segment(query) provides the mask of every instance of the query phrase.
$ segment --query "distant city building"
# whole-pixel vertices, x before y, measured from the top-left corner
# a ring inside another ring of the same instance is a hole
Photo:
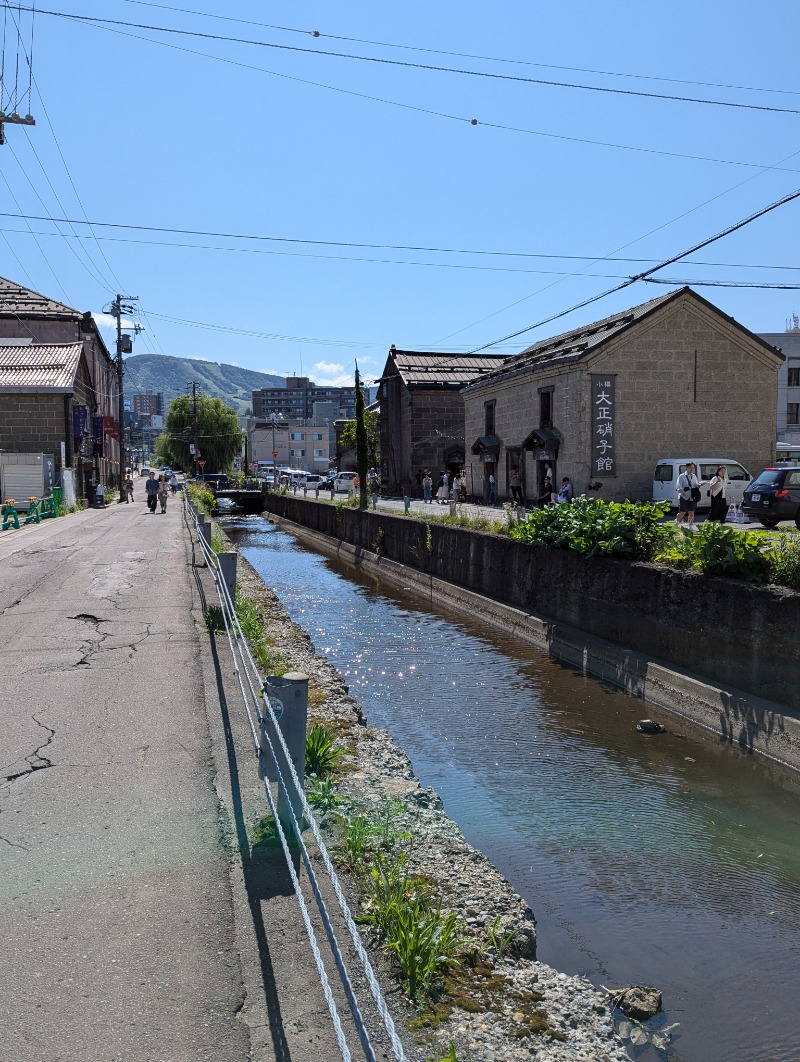
[[[329,444],[329,432],[327,424],[318,424],[278,417],[264,419],[252,417],[247,419],[248,449],[251,468],[257,467],[259,463],[301,469],[310,472],[327,473],[331,451]]]
[[[157,393],[148,391],[148,392],[135,393],[132,400],[133,412],[139,415],[154,415],[163,416],[165,412],[164,407],[164,396],[162,392]]]
[[[777,442],[791,445],[800,451],[800,318],[795,313],[787,322],[786,331],[781,333],[760,333],[760,338],[772,346],[781,350],[786,359],[778,371],[777,386]]]
[[[312,419],[314,403],[331,402],[336,406],[337,416],[342,416],[346,419],[353,419],[355,415],[355,389],[343,387],[325,387],[316,385],[308,377],[287,377],[285,388],[263,388],[252,392],[252,415],[259,419],[276,415],[282,415],[288,419],[301,421]]]

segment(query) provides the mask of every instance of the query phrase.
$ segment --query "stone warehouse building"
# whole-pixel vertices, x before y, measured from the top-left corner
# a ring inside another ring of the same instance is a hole
[[[380,413],[381,481],[390,491],[397,490],[413,494],[417,491],[417,473],[426,467],[430,469],[435,481],[438,473],[446,469],[452,473],[461,469],[465,459],[465,435],[464,402],[460,392],[464,384],[496,369],[503,361],[502,357],[489,355],[471,356],[398,350],[393,344],[379,382],[378,399]]]
[[[92,317],[0,277],[0,449],[4,461],[10,464],[13,455],[43,455],[47,455],[58,484],[61,467],[74,468],[77,497],[90,498],[98,481],[106,485],[119,474],[118,380],[114,364]]]
[[[463,390],[471,477],[486,486],[490,471],[495,475],[499,498],[510,496],[509,477],[514,466],[521,470],[526,501],[540,495],[547,464],[551,466],[556,484],[569,475],[578,494],[597,489],[605,500],[650,499],[655,462],[663,456],[718,456],[738,460],[755,474],[772,461],[776,428],[776,379],[784,358],[778,351],[687,287],[575,330],[537,343],[470,383]]]

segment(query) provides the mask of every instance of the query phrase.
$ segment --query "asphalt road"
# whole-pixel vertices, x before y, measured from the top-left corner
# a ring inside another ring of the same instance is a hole
[[[212,1059],[219,1062],[249,1059],[249,1036],[237,1014],[244,996],[235,931],[228,855],[224,846],[216,791],[188,572],[187,536],[174,498],[166,515],[148,513],[140,483],[136,503],[75,514],[0,535],[0,909],[0,1057],[7,1062]]]

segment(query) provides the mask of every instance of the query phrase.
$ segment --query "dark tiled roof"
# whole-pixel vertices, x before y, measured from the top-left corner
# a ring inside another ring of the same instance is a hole
[[[0,316],[9,315],[34,315],[41,316],[79,318],[83,316],[80,312],[5,278],[0,277]]]
[[[81,343],[63,344],[25,344],[4,346],[0,342],[0,393],[14,391],[70,393],[73,388],[83,347]]]
[[[389,352],[406,386],[461,386],[495,370],[505,361],[501,355],[469,355],[407,351],[394,349]]]
[[[524,368],[533,368],[582,357],[671,299],[681,291],[688,290],[683,288],[595,322],[541,341],[527,348],[517,355],[506,358],[501,366],[496,366],[490,377],[496,379]]]

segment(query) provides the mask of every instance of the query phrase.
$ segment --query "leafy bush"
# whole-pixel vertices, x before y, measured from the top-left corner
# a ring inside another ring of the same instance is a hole
[[[337,761],[345,752],[344,748],[335,746],[335,735],[323,724],[317,723],[307,731],[305,747],[305,767],[307,773],[315,775],[321,779],[328,777],[333,771]]]
[[[211,489],[192,484],[187,484],[185,488],[190,498],[196,507],[206,515],[210,515],[212,509],[215,503],[215,495]]]
[[[782,534],[767,553],[770,573],[770,582],[800,591],[800,539],[795,535]]]
[[[608,555],[649,561],[672,534],[671,529],[660,521],[669,509],[668,503],[653,504],[642,502],[605,502],[600,499],[579,497],[571,502],[533,510],[527,519],[510,528],[508,532],[512,538],[532,544],[549,546],[555,548],[573,550],[586,556]]]
[[[695,552],[697,565],[705,574],[732,577],[754,582],[767,582],[770,575],[770,561],[762,546],[759,536],[751,532],[744,532],[715,522],[703,524],[700,532],[685,532],[691,539],[691,548]]]
[[[431,994],[436,988],[445,968],[458,964],[457,953],[462,944],[462,940],[455,911],[443,917],[439,909],[429,909],[421,902],[407,904],[399,910],[391,938],[387,939],[387,945],[398,960],[403,976],[404,987],[412,1000],[418,1000],[422,994]]]

